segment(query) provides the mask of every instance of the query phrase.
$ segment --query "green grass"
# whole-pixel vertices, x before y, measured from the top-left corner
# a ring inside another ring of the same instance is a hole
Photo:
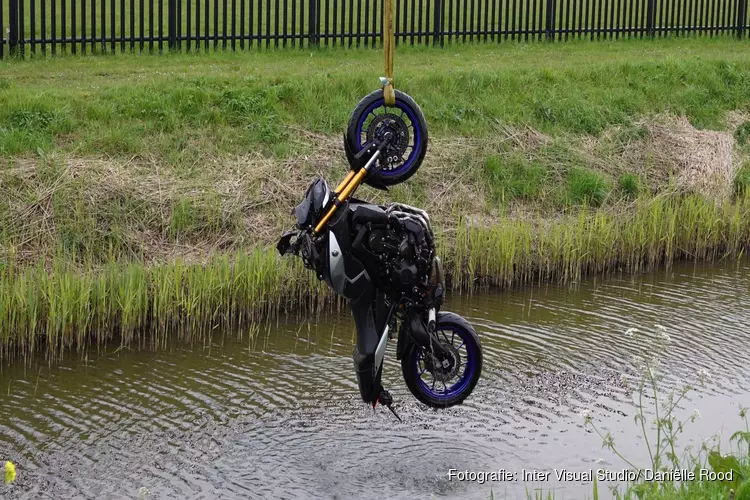
[[[21,155],[56,149],[77,154],[151,157],[175,165],[199,165],[208,157],[262,151],[267,155],[282,156],[298,152],[297,129],[339,136],[357,100],[377,87],[377,78],[382,72],[382,54],[377,51],[326,51],[235,54],[74,58],[0,63],[5,88],[0,91],[0,156]],[[747,107],[750,84],[746,69],[750,59],[747,43],[730,40],[690,40],[602,44],[457,46],[445,49],[399,48],[396,58],[396,86],[414,96],[423,108],[434,137],[468,136],[480,138],[493,135],[498,124],[530,126],[547,133],[599,134],[609,126],[629,124],[640,115],[667,112],[688,117],[697,127],[721,127],[725,111]]]
[[[737,128],[735,134],[735,138],[738,144],[743,147],[750,144],[750,122],[744,122]]]
[[[750,193],[750,163],[745,163],[738,171],[734,179],[734,187],[737,194],[742,196],[746,193]]]
[[[623,173],[618,180],[618,186],[623,195],[628,198],[637,198],[642,189],[642,183],[640,178],[636,175],[629,173]]]
[[[495,155],[487,157],[484,168],[490,184],[490,188],[495,198],[501,201],[516,199],[535,199],[542,190],[542,185],[549,176],[549,171],[545,166],[533,161],[528,161],[523,156],[517,155],[505,160]]]
[[[575,168],[569,172],[567,180],[567,199],[570,203],[577,204],[585,204],[593,206],[601,206],[610,192],[611,188],[604,176],[598,172],[593,171],[580,168]]]

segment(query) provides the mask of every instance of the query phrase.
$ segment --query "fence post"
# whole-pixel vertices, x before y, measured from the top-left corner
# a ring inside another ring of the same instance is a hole
[[[554,37],[555,0],[547,0],[546,5],[546,25],[545,29],[546,33],[546,39],[549,41],[553,41]]]
[[[18,0],[9,0],[9,31],[8,33],[9,37],[8,41],[9,45],[9,56],[15,56],[18,52]]]
[[[309,0],[309,21],[308,25],[309,33],[308,32],[309,38],[308,45],[312,47],[314,46],[318,46],[319,42],[318,37],[318,0]]]
[[[739,3],[737,11],[738,12],[737,17],[738,17],[737,21],[736,32],[738,38],[743,38],[745,33],[745,25],[747,18],[747,10],[748,0],[738,0]]]
[[[648,4],[647,5],[647,22],[646,29],[648,37],[655,38],[655,0],[647,0]]]
[[[443,31],[443,4],[442,0],[435,0],[434,12],[433,31],[433,46],[438,44],[442,47],[444,46]],[[391,1],[393,0],[386,0]]]
[[[168,0],[168,9],[167,13],[168,19],[168,51],[175,51],[177,48],[177,0]]]

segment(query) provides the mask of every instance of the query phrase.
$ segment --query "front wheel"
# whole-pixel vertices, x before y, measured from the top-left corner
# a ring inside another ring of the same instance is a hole
[[[395,138],[384,152],[379,170],[365,179],[368,184],[391,186],[405,181],[415,173],[422,163],[426,154],[428,137],[426,121],[421,109],[408,94],[395,89],[395,107],[386,107],[382,90],[377,90],[363,98],[357,106],[350,117],[346,135],[349,150],[356,155],[369,141],[382,139],[387,132]],[[352,169],[357,169],[357,165],[351,164]]]
[[[482,369],[482,351],[479,339],[472,325],[459,315],[448,312],[442,312],[437,315],[436,332],[442,344],[451,355],[447,363],[441,363],[430,354],[412,342],[406,349],[401,360],[402,372],[407,386],[413,395],[424,404],[437,408],[446,408],[462,403],[471,393],[479,380]]]

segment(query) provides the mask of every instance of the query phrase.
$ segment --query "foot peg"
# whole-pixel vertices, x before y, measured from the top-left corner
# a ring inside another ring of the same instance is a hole
[[[392,407],[393,400],[390,394],[387,390],[383,389],[378,397],[372,405],[374,410],[379,401],[383,406],[386,406],[394,415],[401,423],[402,420],[395,411]]]

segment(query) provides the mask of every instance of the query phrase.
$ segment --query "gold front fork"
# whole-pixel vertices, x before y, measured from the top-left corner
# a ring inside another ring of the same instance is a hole
[[[351,171],[344,180],[336,189],[336,197],[330,207],[315,227],[312,234],[316,236],[320,234],[336,212],[338,208],[342,205],[357,188],[367,175],[381,153],[379,149],[373,155],[364,167],[355,173]]]

